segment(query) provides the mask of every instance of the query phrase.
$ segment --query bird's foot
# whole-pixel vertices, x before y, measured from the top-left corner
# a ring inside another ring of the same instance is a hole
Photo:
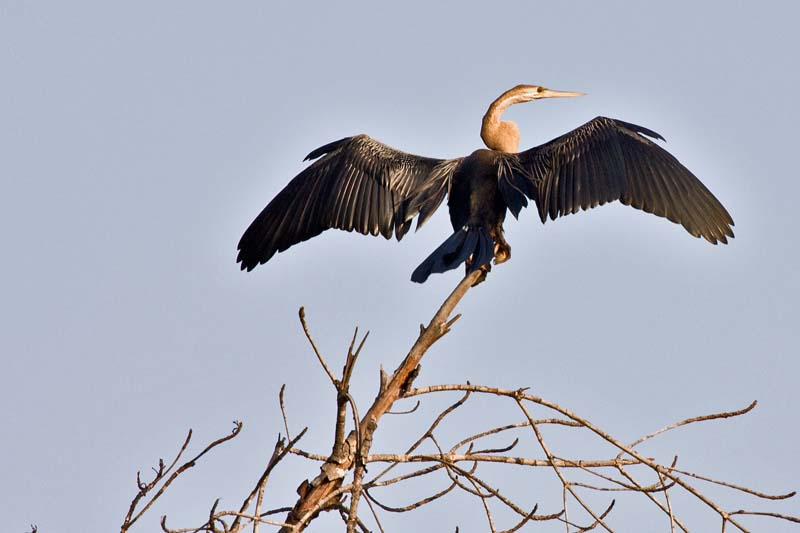
[[[500,242],[494,244],[494,264],[497,265],[505,262],[509,260],[511,256],[511,249],[509,245],[505,242],[499,243]]]

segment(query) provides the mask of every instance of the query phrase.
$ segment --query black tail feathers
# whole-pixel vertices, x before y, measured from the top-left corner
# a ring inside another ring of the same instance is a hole
[[[491,261],[494,255],[494,242],[488,231],[483,228],[467,227],[455,232],[423,261],[413,272],[411,278],[412,282],[423,283],[433,273],[443,273],[457,267],[472,255],[472,260],[468,273],[472,272]]]

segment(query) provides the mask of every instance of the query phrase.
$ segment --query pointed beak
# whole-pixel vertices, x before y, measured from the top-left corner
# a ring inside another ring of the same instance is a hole
[[[557,90],[544,89],[539,95],[540,98],[570,97],[582,96],[586,93],[578,92],[556,91]]]

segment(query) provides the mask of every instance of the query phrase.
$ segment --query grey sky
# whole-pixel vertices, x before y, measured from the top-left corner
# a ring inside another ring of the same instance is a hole
[[[798,488],[798,298],[800,291],[794,210],[800,191],[797,176],[798,9],[790,2],[667,2],[514,2],[497,15],[483,2],[324,3],[74,2],[0,0],[0,232],[2,236],[0,369],[0,510],[6,531],[21,533],[33,522],[44,532],[114,531],[135,491],[134,473],[173,453],[189,426],[200,444],[230,430],[231,419],[245,420],[245,433],[179,482],[139,531],[155,531],[159,515],[169,513],[174,526],[193,525],[218,495],[231,507],[255,479],[282,426],[275,396],[283,382],[294,430],[309,425],[306,449],[328,451],[334,396],[297,326],[296,310],[305,304],[314,335],[337,369],[355,324],[371,331],[354,388],[362,405],[374,398],[378,364],[393,368],[460,274],[437,275],[421,287],[408,281],[413,268],[451,232],[445,211],[401,243],[331,231],[244,275],[234,263],[236,241],[253,216],[303,167],[302,158],[319,145],[361,131],[405,151],[438,157],[464,156],[479,146],[480,118],[491,99],[518,82],[586,92],[587,97],[517,106],[506,114],[520,125],[523,147],[542,143],[600,114],[642,124],[666,136],[668,150],[695,172],[728,208],[737,224],[731,246],[714,246],[692,238],[678,226],[617,204],[542,225],[531,209],[505,225],[514,256],[462,302],[459,326],[426,359],[421,380],[427,384],[470,381],[512,388],[525,386],[580,413],[628,441],[683,417],[739,407],[757,398],[760,406],[745,419],[688,429],[646,449],[652,455],[678,453],[684,466],[774,493]],[[485,531],[480,509],[458,498],[417,514],[384,518],[390,529]],[[667,529],[668,523],[641,499],[627,500],[613,512],[621,531]],[[313,466],[295,460],[278,471],[271,494],[276,505],[291,503],[299,480],[315,475]],[[549,474],[514,480],[510,490],[537,495],[547,510],[559,505]],[[375,442],[382,451],[403,447],[416,437],[402,434],[407,420],[393,418]],[[687,501],[681,511],[695,531],[719,526],[711,512]],[[486,425],[497,407],[477,402],[471,420]],[[784,531],[788,525],[753,519],[753,530]],[[407,504],[412,495],[400,491],[387,503]],[[797,501],[770,508],[798,514]],[[327,517],[316,530],[334,527]]]

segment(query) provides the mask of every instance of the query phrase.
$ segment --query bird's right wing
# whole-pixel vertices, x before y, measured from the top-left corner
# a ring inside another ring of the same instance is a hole
[[[241,268],[248,271],[267,261],[277,252],[281,252],[293,245],[311,238],[330,228],[375,235],[380,234],[389,239],[394,231],[398,241],[408,230],[412,219],[423,206],[411,205],[409,199],[432,182],[449,181],[447,174],[455,168],[451,161],[422,157],[396,150],[365,135],[360,135],[339,140],[314,150],[305,159],[318,159],[295,177],[264,209],[249,226],[239,241],[237,262],[241,262]]]

